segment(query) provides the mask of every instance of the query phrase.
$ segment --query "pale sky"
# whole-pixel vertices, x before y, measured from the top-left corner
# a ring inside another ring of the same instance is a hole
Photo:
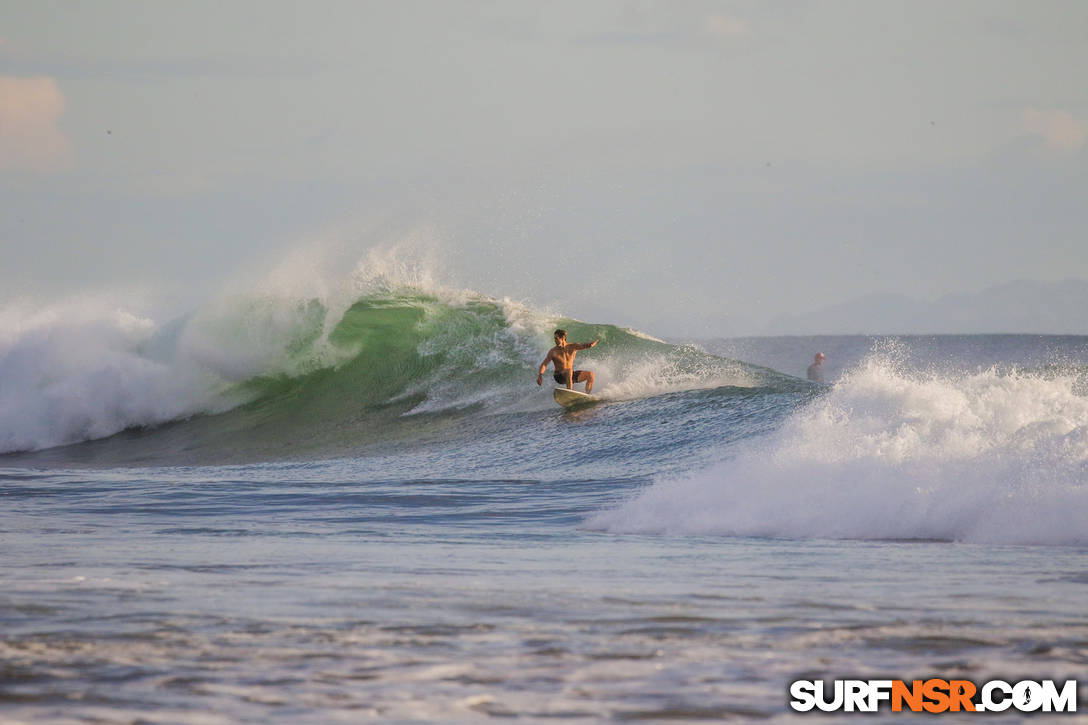
[[[772,317],[879,292],[929,299],[1017,280],[1088,279],[1088,2],[1064,2],[802,2],[263,2],[1,2],[0,14],[0,302],[16,297],[46,300],[87,290],[136,285],[186,289],[192,302],[307,244],[330,240],[359,247],[423,244],[441,260],[440,282],[543,305],[589,321],[631,324],[654,333],[750,331]]]

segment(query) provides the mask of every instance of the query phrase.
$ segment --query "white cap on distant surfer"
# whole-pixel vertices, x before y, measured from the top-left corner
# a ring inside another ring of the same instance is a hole
[[[807,368],[807,376],[808,380],[821,383],[825,382],[823,367],[823,362],[826,356],[821,352],[817,352],[814,357],[814,362]]]
[[[596,376],[589,370],[573,370],[573,362],[578,351],[594,347],[600,340],[595,340],[589,343],[567,343],[566,338],[567,332],[563,329],[556,329],[554,333],[555,346],[550,349],[540,366],[537,381],[537,385],[542,385],[543,376],[549,363],[553,363],[554,369],[553,375],[556,383],[566,386],[567,390],[572,390],[574,383],[585,383],[585,393],[591,393]]]

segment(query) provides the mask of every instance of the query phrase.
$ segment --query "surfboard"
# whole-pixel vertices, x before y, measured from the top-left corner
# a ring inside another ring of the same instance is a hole
[[[564,388],[554,388],[553,397],[558,404],[566,408],[571,408],[594,404],[600,402],[600,399],[592,395],[577,391]]]

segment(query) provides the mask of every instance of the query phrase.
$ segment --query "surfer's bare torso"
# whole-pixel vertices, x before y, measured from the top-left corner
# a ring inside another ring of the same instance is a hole
[[[591,346],[596,343],[583,344],[575,343],[569,343],[562,346],[555,346],[549,351],[547,359],[553,364],[557,373],[572,370],[575,357],[578,351]]]
[[[578,351],[594,347],[598,344],[598,339],[588,343],[567,343],[565,331],[557,330],[555,336],[556,345],[549,350],[539,369],[537,384],[541,385],[548,364],[552,364],[554,368],[554,377],[557,383],[565,385],[569,389],[573,389],[573,383],[585,381],[587,393],[591,392],[594,381],[594,376],[592,372],[573,369],[575,357]]]

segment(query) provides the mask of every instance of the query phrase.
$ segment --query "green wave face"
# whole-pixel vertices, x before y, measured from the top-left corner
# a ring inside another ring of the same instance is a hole
[[[191,459],[207,463],[333,456],[396,451],[466,435],[483,420],[498,414],[559,413],[550,396],[551,375],[542,388],[536,385],[536,370],[552,343],[552,331],[561,325],[572,341],[600,340],[598,347],[580,352],[575,365],[598,375],[594,393],[611,401],[627,401],[680,391],[735,386],[756,387],[790,385],[788,376],[705,353],[693,347],[671,345],[618,326],[588,323],[550,315],[474,293],[444,295],[413,293],[364,295],[337,316],[322,301],[238,301],[199,321],[199,349],[241,358],[237,371],[260,366],[265,371],[228,386],[223,399],[244,402],[220,414],[204,414],[153,429],[133,430],[119,435],[129,442],[95,443],[133,460]]]

